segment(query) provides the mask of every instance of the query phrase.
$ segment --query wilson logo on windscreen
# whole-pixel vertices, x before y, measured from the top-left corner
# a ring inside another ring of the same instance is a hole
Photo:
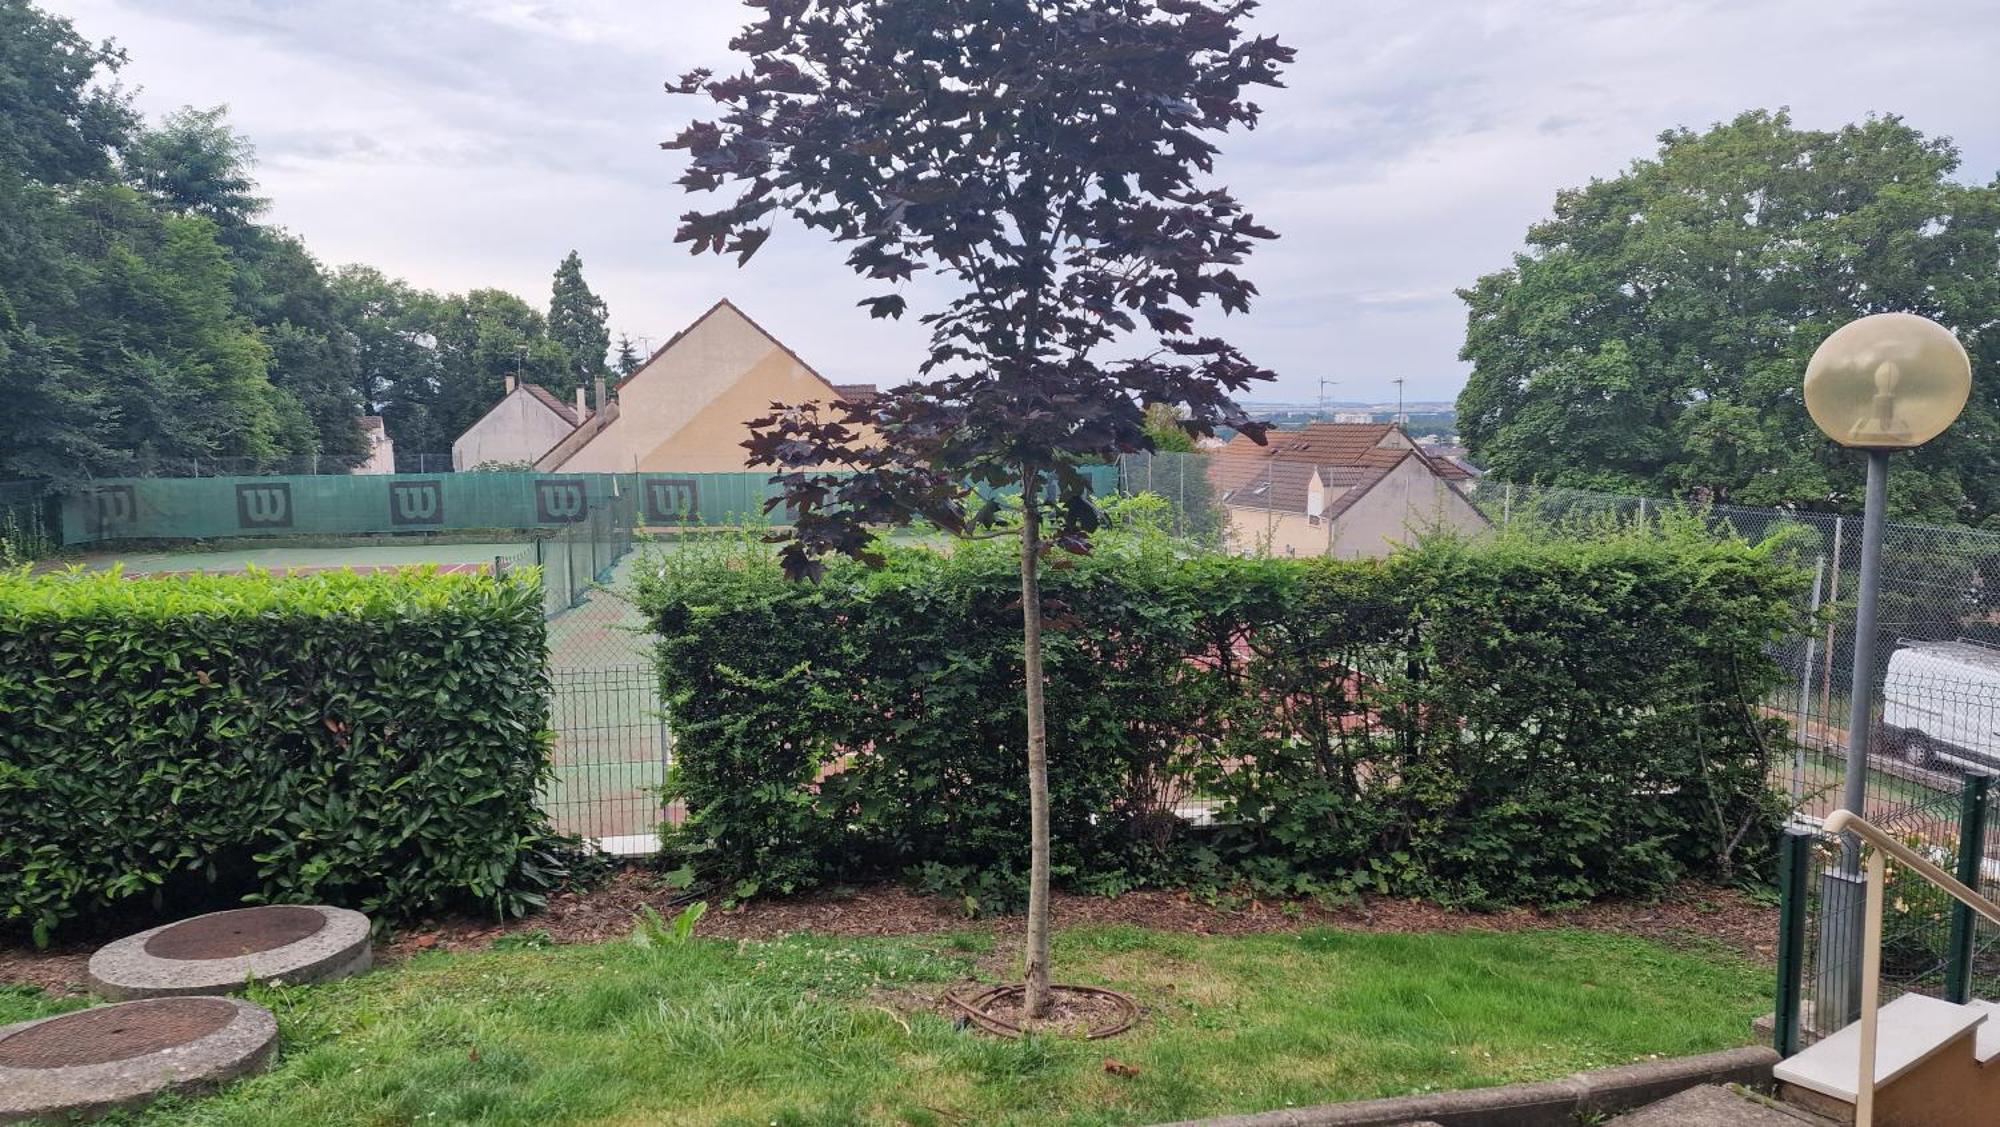
[[[697,479],[681,477],[648,477],[643,480],[643,516],[648,524],[693,523],[699,517],[699,484]]]
[[[294,517],[290,483],[252,483],[236,485],[237,508],[240,528],[248,529],[292,526]]]
[[[87,517],[92,532],[100,535],[127,529],[136,518],[136,500],[133,486],[101,486],[90,493]]]
[[[537,515],[541,523],[575,523],[584,519],[587,507],[585,481],[580,478],[544,478],[535,483]]]
[[[391,524],[399,526],[426,525],[441,525],[444,521],[444,504],[440,481],[393,481],[389,485]]]

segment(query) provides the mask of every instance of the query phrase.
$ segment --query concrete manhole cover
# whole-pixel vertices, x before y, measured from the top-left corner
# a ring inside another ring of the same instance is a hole
[[[248,981],[321,982],[361,972],[372,963],[368,918],[359,913],[333,907],[285,905],[226,910],[144,931],[103,947],[90,959],[88,975],[92,990],[114,999],[221,994],[241,989]]]
[[[51,1018],[0,1040],[0,1068],[47,1069],[107,1063],[189,1044],[226,1026],[236,1015],[236,1009],[227,999],[203,997],[157,999],[92,1009]]]
[[[164,1092],[193,1090],[263,1069],[271,1059],[278,1034],[274,1018],[263,1008],[236,998],[192,997],[152,999],[104,1006],[0,1028],[0,1123],[39,1118],[95,1117],[113,1108],[140,1104]]]
[[[166,960],[208,960],[269,951],[315,935],[326,926],[327,919],[321,910],[295,906],[270,906],[218,912],[173,924],[153,934],[144,945],[145,953]]]

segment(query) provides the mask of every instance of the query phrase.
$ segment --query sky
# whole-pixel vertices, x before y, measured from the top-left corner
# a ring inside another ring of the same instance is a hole
[[[1508,265],[1530,224],[1549,214],[1557,191],[1616,173],[1655,150],[1660,131],[1722,122],[1747,109],[1789,106],[1798,125],[1825,129],[1882,112],[1959,143],[1964,180],[1990,181],[2000,169],[2000,4],[1993,0],[1406,0],[1268,0],[1250,24],[1299,50],[1285,89],[1255,92],[1267,115],[1256,131],[1223,137],[1219,176],[1280,239],[1260,248],[1246,271],[1263,292],[1251,312],[1214,325],[1280,379],[1252,399],[1314,402],[1325,378],[1331,401],[1387,402],[1400,376],[1410,401],[1449,400],[1463,384],[1463,308],[1453,291]],[[872,321],[854,303],[874,290],[847,273],[842,251],[814,232],[783,226],[751,263],[689,254],[671,241],[677,216],[716,197],[688,197],[675,183],[680,155],[658,148],[706,104],[663,92],[663,83],[693,66],[735,69],[727,41],[752,13],[734,0],[41,0],[91,39],[115,38],[132,57],[120,77],[149,115],[226,102],[233,125],[253,141],[269,220],[296,232],[327,265],[362,261],[430,290],[502,287],[545,306],[555,265],[575,248],[618,333],[657,345],[726,295],[833,381],[893,383],[912,375],[924,342],[915,322]]]

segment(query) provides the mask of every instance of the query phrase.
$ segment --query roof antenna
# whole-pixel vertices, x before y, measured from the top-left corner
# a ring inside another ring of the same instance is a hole
[[[1323,422],[1327,407],[1327,389],[1331,386],[1337,386],[1338,381],[1324,378],[1320,378],[1319,383],[1319,402],[1317,416]]]
[[[1407,423],[1404,411],[1404,390],[1405,378],[1397,377],[1392,382],[1397,386],[1397,409],[1396,416],[1398,427],[1406,429]]]

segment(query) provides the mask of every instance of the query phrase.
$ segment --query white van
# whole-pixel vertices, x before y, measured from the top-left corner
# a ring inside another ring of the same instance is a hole
[[[1938,761],[1962,768],[2000,769],[2000,650],[1974,642],[1910,642],[1891,653],[1884,683],[1881,727],[1882,751],[1899,755],[1916,766]]]

